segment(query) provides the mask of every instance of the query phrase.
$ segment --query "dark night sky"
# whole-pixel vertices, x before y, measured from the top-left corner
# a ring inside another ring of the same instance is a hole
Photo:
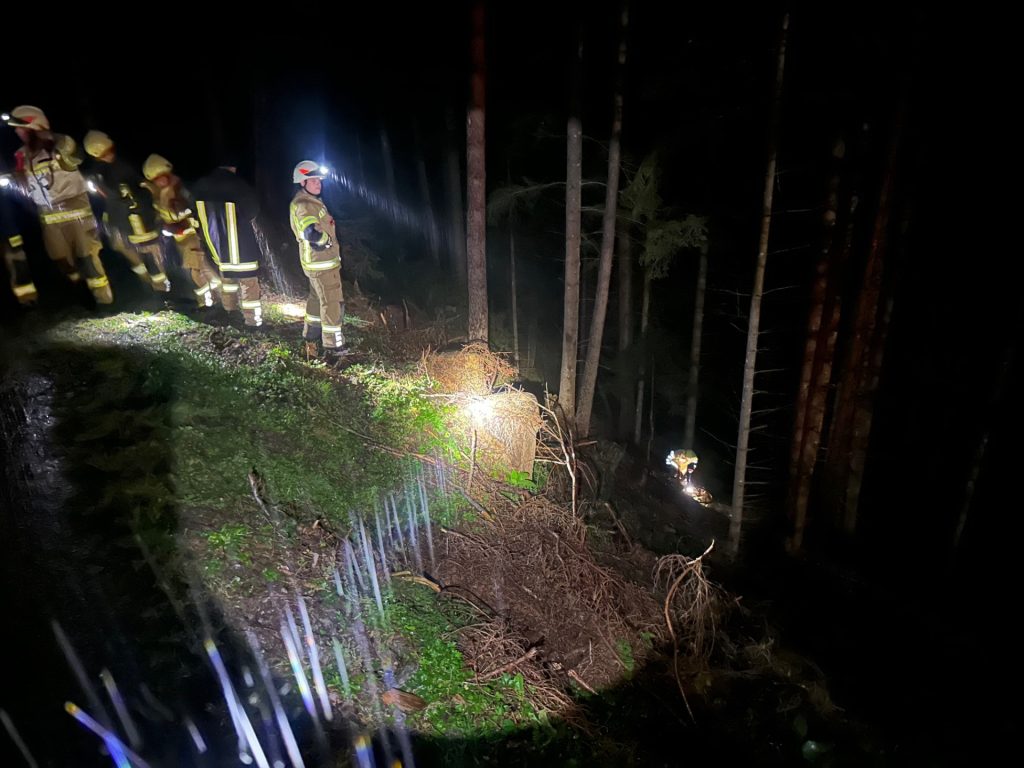
[[[988,411],[987,398],[999,355],[1020,324],[998,263],[983,256],[949,254],[950,203],[943,193],[944,162],[957,162],[944,134],[944,85],[949,63],[939,47],[931,15],[897,3],[862,4],[793,3],[773,237],[767,277],[765,366],[790,370],[765,382],[764,407],[780,406],[763,449],[776,473],[788,431],[818,220],[830,144],[838,131],[852,137],[864,122],[872,127],[863,169],[868,216],[903,73],[913,70],[908,133],[899,173],[899,206],[913,200],[911,236],[897,266],[898,289],[868,484],[879,503],[864,518],[883,530],[897,505],[948,538],[957,500],[937,489],[947,481],[959,488]],[[448,147],[462,148],[469,31],[466,3],[377,4],[333,8],[310,17],[274,8],[246,21],[246,31],[189,13],[165,25],[180,30],[180,38],[145,46],[160,22],[144,22],[146,33],[82,30],[77,46],[8,35],[0,97],[4,109],[25,102],[45,108],[55,128],[79,137],[90,127],[110,132],[128,158],[139,162],[152,150],[169,156],[186,180],[202,174],[215,162],[220,144],[243,153],[242,171],[259,182],[264,200],[282,208],[291,191],[289,170],[304,156],[323,157],[337,168],[356,168],[360,152],[371,183],[383,184],[378,131],[387,129],[394,148],[400,200],[417,205],[414,128],[419,131],[435,201],[443,199],[444,161]],[[709,312],[705,343],[703,427],[731,442],[744,338],[729,325],[746,302],[733,294],[749,288],[756,246],[768,109],[779,10],[776,4],[687,6],[685,13],[664,3],[633,2],[623,144],[632,163],[659,146],[665,155],[665,201],[677,211],[709,215],[712,239]],[[491,189],[508,179],[563,180],[568,58],[575,19],[584,21],[584,101],[585,174],[602,179],[609,118],[617,16],[615,2],[592,2],[578,15],[570,3],[527,1],[488,5],[488,175]],[[562,242],[556,193],[553,205],[523,229],[524,272],[534,283],[535,303],[524,310],[559,323]],[[693,263],[683,259],[655,291],[655,323],[683,348],[688,338]],[[501,290],[504,232],[490,232],[492,294]],[[728,485],[727,453],[708,437],[700,447],[721,462],[719,490]],[[670,411],[666,393],[659,402],[668,439],[682,430],[681,416]],[[993,437],[994,462],[1010,460],[1007,435]],[[1004,489],[983,476],[980,492],[998,498]],[[9,130],[0,141],[6,159],[15,146]],[[30,29],[32,21],[13,19],[9,29]],[[504,309],[504,298],[491,295],[496,310]],[[899,480],[900,492],[881,489]],[[386,272],[390,246],[382,242]],[[203,24],[219,32],[205,38]]]

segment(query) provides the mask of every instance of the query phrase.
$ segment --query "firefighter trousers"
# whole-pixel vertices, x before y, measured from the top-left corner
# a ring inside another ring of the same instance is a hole
[[[170,283],[164,269],[164,263],[162,252],[158,240],[142,244],[134,244],[121,232],[117,230],[108,230],[111,247],[124,257],[133,272],[138,276],[141,281],[157,292],[168,292],[170,288]]]
[[[262,309],[260,287],[258,277],[232,278],[221,272],[221,298],[224,309],[230,311],[241,309],[246,326],[257,327],[262,325]]]
[[[175,238],[175,244],[182,261],[182,267],[190,276],[195,287],[194,294],[199,307],[208,307],[213,306],[215,300],[221,300],[221,280],[215,267],[203,248],[196,234],[192,232],[181,239]]]
[[[320,336],[324,349],[338,349],[344,346],[344,338],[342,334],[343,310],[343,295],[340,268],[314,272],[305,271],[310,283],[310,292],[306,307],[303,338],[308,341],[314,341]]]
[[[6,239],[2,245],[5,264],[8,273],[11,290],[21,305],[32,305],[39,297],[30,272],[26,255],[22,247],[22,239],[19,234]]]
[[[76,220],[53,222],[42,221],[41,228],[45,248],[50,258],[71,282],[78,283],[84,275],[87,285],[98,304],[112,304],[113,294],[100,255],[102,245],[98,237],[95,220],[82,218]]]

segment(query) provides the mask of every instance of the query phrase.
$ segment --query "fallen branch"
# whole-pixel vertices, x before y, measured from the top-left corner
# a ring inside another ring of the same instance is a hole
[[[574,670],[570,670],[567,675],[575,682],[591,694],[597,695],[597,691],[585,682]]]
[[[628,547],[632,550],[633,543],[624,526],[618,517],[610,503],[605,502],[604,505],[610,513],[615,524],[625,540]]]
[[[536,656],[538,649],[534,646],[524,654],[508,663],[503,665],[498,668],[483,674],[478,675],[470,682],[482,682],[499,676],[517,667],[526,661]]]
[[[454,486],[466,500],[480,515],[486,522],[494,522],[494,518],[486,509],[473,499],[465,489],[453,483]]]

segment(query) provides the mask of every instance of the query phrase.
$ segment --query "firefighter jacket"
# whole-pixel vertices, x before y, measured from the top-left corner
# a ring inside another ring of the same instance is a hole
[[[169,185],[162,187],[147,184],[146,188],[153,194],[153,205],[159,218],[161,227],[165,234],[173,237],[176,242],[181,242],[196,234],[196,222],[187,193],[182,184],[180,179],[174,176]]]
[[[81,163],[75,142],[69,137],[57,134],[49,134],[38,148],[21,147],[15,154],[16,167],[14,171],[36,205],[43,224],[55,224],[69,221],[94,219],[93,213],[88,203],[86,181],[78,169]]]
[[[104,222],[126,236],[129,242],[136,245],[143,245],[155,241],[158,237],[152,194],[143,184],[143,177],[125,161],[116,158],[111,162],[97,161],[92,168],[92,174],[104,197],[105,213]]]
[[[341,268],[340,248],[335,231],[335,223],[322,200],[300,188],[290,203],[290,222],[292,230],[299,244],[300,260],[303,270],[308,273]]]
[[[258,205],[256,193],[248,184],[234,173],[224,168],[218,168],[192,186],[191,192],[204,238],[212,257],[224,278],[239,279],[256,277],[259,269],[260,246],[256,236],[255,221],[258,214]]]

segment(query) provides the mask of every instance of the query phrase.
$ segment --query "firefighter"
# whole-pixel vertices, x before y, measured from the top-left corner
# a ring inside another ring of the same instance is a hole
[[[247,327],[260,327],[263,321],[258,274],[260,250],[257,238],[256,220],[259,210],[257,194],[237,173],[237,166],[229,160],[193,185],[191,190],[203,235],[213,260],[219,270],[221,283],[221,299],[224,309],[230,311],[240,309]]]
[[[110,245],[127,260],[131,269],[144,283],[155,291],[165,293],[170,290],[170,283],[164,270],[164,261],[150,193],[142,185],[142,176],[125,161],[117,157],[114,143],[106,133],[93,130],[87,133],[83,141],[86,153],[96,160],[91,176],[104,200],[105,210],[103,220]]]
[[[187,192],[179,178],[173,174],[173,166],[167,159],[157,154],[150,154],[143,166],[144,177],[153,185],[149,189],[153,196],[153,204],[161,223],[162,233],[172,238],[181,259],[183,269],[189,273],[194,285],[194,293],[199,308],[211,307],[219,296],[220,280],[214,267],[202,246],[196,231],[197,222],[194,218]]]
[[[49,122],[42,110],[32,106],[20,106],[4,117],[7,124],[14,128],[23,145],[15,154],[15,176],[36,205],[41,222],[42,237],[48,254],[69,281],[79,283],[84,274],[86,284],[98,304],[113,303],[113,294],[100,257],[102,245],[97,234],[97,224],[89,202],[86,181],[78,169],[81,163],[75,142],[69,137],[51,132]]]
[[[27,307],[36,303],[38,296],[30,271],[16,217],[14,202],[8,198],[13,184],[11,177],[3,174],[0,178],[0,249],[2,249],[12,292],[21,306]]]
[[[300,263],[310,283],[310,292],[305,311],[304,335],[307,357],[318,357],[316,339],[321,338],[325,352],[336,354],[343,351],[344,339],[342,332],[344,305],[340,268],[340,246],[337,241],[334,221],[320,197],[325,170],[315,162],[306,160],[299,163],[293,171],[293,182],[300,187],[290,203],[290,224],[299,246]]]
[[[671,450],[666,459],[666,465],[673,467],[677,478],[682,480],[686,486],[691,484],[691,477],[698,464],[698,457],[696,453],[689,449]]]

